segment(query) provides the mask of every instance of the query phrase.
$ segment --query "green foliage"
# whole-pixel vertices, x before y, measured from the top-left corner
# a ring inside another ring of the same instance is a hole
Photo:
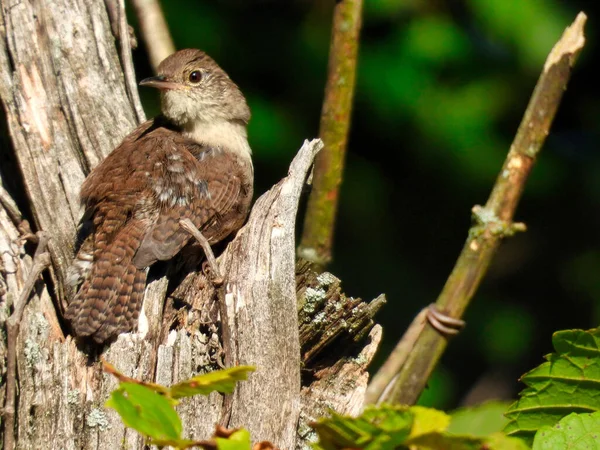
[[[520,399],[511,406],[506,414],[510,421],[505,428],[507,434],[522,437],[531,442],[536,432],[546,426],[553,426],[566,415],[575,412],[592,412],[600,410],[600,339],[600,328],[587,331],[579,330],[569,330],[556,332],[553,336],[553,345],[556,352],[545,357],[548,361],[524,375],[521,380],[528,386],[520,395]]]
[[[528,387],[521,393],[521,399],[509,407],[505,419],[502,415],[507,406],[499,402],[490,402],[474,408],[461,409],[449,415],[437,410],[420,406],[407,407],[386,405],[367,408],[361,416],[354,418],[336,414],[312,424],[320,440],[314,446],[315,450],[340,450],[344,449],[389,450],[406,448],[438,450],[527,450],[529,443],[533,443],[533,450],[561,448],[580,449],[600,448],[600,390],[596,387],[600,381],[600,329],[588,330],[570,330],[554,333],[553,344],[556,351],[547,357],[548,361],[524,375],[522,379]],[[174,408],[180,398],[214,392],[231,393],[237,382],[246,378],[252,367],[238,367],[197,376],[169,387],[137,381],[125,376],[105,362],[105,369],[122,381],[105,405],[117,410],[125,424],[145,436],[149,444],[184,449],[195,446],[225,450],[246,450],[251,448],[251,438],[246,430],[218,430],[211,441],[196,441],[182,438],[182,423]],[[597,411],[592,413],[576,414],[582,411]]]
[[[197,376],[169,387],[156,384],[137,381],[122,374],[109,364],[104,361],[104,370],[112,374],[120,380],[119,388],[113,392],[105,406],[115,409],[120,416],[125,425],[137,431],[147,438],[148,444],[160,446],[171,446],[177,449],[183,449],[199,446],[203,448],[207,446],[221,450],[250,450],[250,436],[246,430],[237,430],[233,432],[215,436],[213,441],[198,441],[181,438],[182,423],[174,408],[178,403],[177,399],[195,395],[208,395],[212,392],[231,393],[235,387],[236,383],[247,378],[248,373],[255,369],[250,366],[241,366],[213,372]]]
[[[239,366],[223,370],[220,370],[197,376],[185,381],[176,384],[170,387],[170,394],[171,398],[175,399],[197,395],[208,395],[214,391],[227,394],[232,393],[238,381],[242,381],[247,379],[248,373],[254,371],[254,367],[248,366]]]
[[[471,434],[478,437],[483,437],[503,430],[508,421],[504,415],[509,405],[508,403],[496,401],[491,401],[474,407],[464,408],[454,411],[451,415],[451,420],[447,430],[454,434]]]
[[[573,413],[563,418],[553,427],[547,426],[540,429],[535,437],[533,445],[533,450],[567,449],[574,450],[600,450],[600,412],[595,413],[579,414]]]
[[[125,376],[110,364],[103,360],[103,370],[119,379],[123,383],[132,383],[143,386],[172,400],[176,404],[175,400],[181,398],[196,395],[209,395],[211,392],[216,391],[227,394],[232,393],[237,382],[246,380],[249,373],[256,369],[252,366],[239,366],[200,375],[176,384],[170,387],[166,387],[155,383],[144,382]]]
[[[335,414],[330,418],[323,419],[313,425],[319,436],[319,443],[314,447],[319,450],[334,450],[350,447],[354,448],[393,449],[405,442],[409,435],[414,418],[411,413],[405,410],[391,407],[384,407],[379,409],[369,408],[359,418],[351,418]]]
[[[227,438],[217,437],[214,439],[217,445],[217,449],[222,450],[249,450],[251,447],[250,433],[245,429],[241,429],[236,431]]]
[[[174,441],[179,439],[182,431],[182,424],[173,407],[173,403],[170,399],[143,385],[125,382],[120,384],[119,389],[115,390],[105,405],[114,409],[118,412],[126,426],[134,429],[154,441]]]
[[[508,437],[501,433],[496,433],[484,438],[479,438],[471,436],[455,436],[450,434],[438,433],[432,433],[411,440],[406,443],[418,449],[445,450],[479,450],[483,449],[490,450],[526,450],[530,448],[520,439]]]
[[[465,434],[454,434],[449,431],[451,417],[440,411],[422,407],[381,406],[367,408],[363,414],[356,418],[346,417],[335,414],[330,418],[320,420],[313,425],[319,436],[319,442],[313,447],[317,450],[340,450],[346,448],[376,450],[393,450],[409,446],[416,449],[449,450],[474,450],[484,448],[491,450],[524,450],[528,448],[520,439],[508,437],[499,432],[486,436],[477,436]]]

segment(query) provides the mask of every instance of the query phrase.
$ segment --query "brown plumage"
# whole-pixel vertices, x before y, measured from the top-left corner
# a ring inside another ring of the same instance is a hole
[[[99,165],[88,176],[81,189],[81,199],[86,208],[82,228],[85,238],[70,270],[70,284],[74,287],[81,286],[65,312],[75,336],[87,336],[100,343],[132,330],[137,322],[145,289],[147,268],[156,261],[172,259],[188,242],[191,236],[178,224],[181,219],[188,218],[213,245],[241,227],[247,216],[252,196],[253,172],[250,149],[246,137],[246,125],[251,115],[243,96],[237,87],[212,59],[199,50],[182,50],[167,58],[158,68],[159,76],[145,80],[140,84],[160,88],[162,95],[162,115],[139,126]]]

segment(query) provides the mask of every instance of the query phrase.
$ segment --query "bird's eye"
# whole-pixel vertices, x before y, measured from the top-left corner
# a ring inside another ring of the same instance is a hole
[[[202,73],[198,70],[194,70],[196,71],[192,71],[189,75],[189,81],[194,84],[196,84],[200,82],[202,78]]]

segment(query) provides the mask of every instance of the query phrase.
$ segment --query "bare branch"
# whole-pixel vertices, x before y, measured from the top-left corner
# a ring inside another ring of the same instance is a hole
[[[150,60],[152,67],[156,70],[160,62],[175,51],[175,47],[172,39],[158,0],[131,0],[140,24],[141,32],[148,51]]]
[[[571,74],[571,69],[585,42],[583,32],[586,16],[581,12],[572,25],[566,29],[563,35],[550,53],[511,147],[486,205],[473,207],[474,224],[456,264],[436,302],[437,309],[448,317],[460,319],[483,278],[502,239],[524,229],[524,225],[512,222],[514,213],[528,177],[545,140]],[[447,340],[430,326],[422,326],[417,334],[409,332],[397,346],[403,350],[392,354],[369,388],[368,399],[370,403],[380,400],[411,405],[417,400],[447,344]],[[390,366],[400,371],[394,373]]]
[[[324,266],[331,260],[335,221],[338,203],[339,187],[341,183],[354,93],[359,37],[362,19],[362,0],[341,0],[336,3],[334,14],[327,81],[320,125],[320,137],[325,145],[324,150],[316,157],[314,170],[313,187],[308,202],[302,238],[298,252],[299,256],[320,266]]]

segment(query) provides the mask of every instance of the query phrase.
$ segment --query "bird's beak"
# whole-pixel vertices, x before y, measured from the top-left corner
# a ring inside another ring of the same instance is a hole
[[[157,88],[162,90],[177,89],[181,89],[185,87],[178,83],[169,80],[163,75],[157,75],[159,76],[150,77],[140,81],[139,86],[145,86]]]

